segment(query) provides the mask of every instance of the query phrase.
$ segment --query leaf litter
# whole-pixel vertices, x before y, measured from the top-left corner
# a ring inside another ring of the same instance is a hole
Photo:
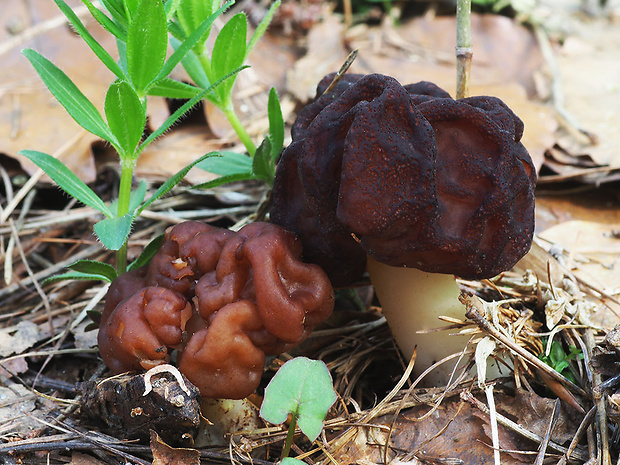
[[[618,429],[613,378],[617,365],[615,346],[603,337],[620,321],[615,274],[619,223],[606,221],[607,211],[601,208],[590,223],[562,223],[539,233],[531,252],[511,271],[493,280],[460,283],[462,289],[474,297],[464,300],[471,318],[447,322],[449,331],[470,334],[470,345],[461,355],[472,364],[475,344],[487,335],[497,340],[499,355],[515,368],[505,370],[505,378],[486,381],[494,387],[496,412],[491,413],[470,372],[455,373],[452,386],[428,388],[409,378],[411,362],[401,360],[368,285],[339,296],[339,311],[296,352],[281,355],[271,363],[267,378],[290,356],[302,355],[326,361],[341,399],[329,414],[324,435],[313,443],[298,441],[297,457],[312,463],[490,463],[493,452],[490,414],[497,420],[502,463],[533,463],[541,457],[560,463],[582,463],[593,460],[598,447],[602,456],[619,454],[617,445],[607,433]],[[263,426],[228,430],[220,447],[191,447],[186,459],[153,436],[149,445],[126,442],[125,430],[105,434],[96,426],[86,426],[76,414],[77,382],[100,379],[104,371],[91,342],[83,341],[87,311],[101,309],[104,286],[90,283],[59,283],[44,287],[47,303],[34,287],[78,258],[111,259],[93,239],[89,224],[95,212],[70,202],[42,183],[31,183],[22,193],[3,167],[2,221],[0,227],[4,287],[0,287],[2,370],[1,433],[0,457],[35,457],[35,451],[50,450],[53,464],[67,457],[63,451],[73,451],[71,463],[82,463],[76,451],[90,451],[106,461],[117,455],[132,463],[213,462],[273,463],[285,438],[285,428]],[[550,156],[562,167],[579,166],[580,177],[563,177],[560,182],[596,184],[610,179],[611,170],[594,171],[607,163],[614,168],[614,89],[609,66],[595,76],[604,84],[583,84],[586,60],[593,68],[604,64],[616,30],[605,17],[575,21],[575,9],[569,25],[579,25],[578,33],[568,30],[555,56],[562,71],[567,110],[603,142],[596,146],[555,117],[553,108],[540,102],[541,88],[532,78],[544,60],[527,29],[498,15],[475,19],[480,68],[474,54],[474,80],[481,90],[504,98],[535,132],[526,144],[539,165],[550,167]],[[426,78],[453,89],[452,19],[430,15],[395,25],[386,16],[380,26],[359,25],[345,31],[337,14],[322,9],[323,22],[311,23],[302,59],[296,42],[284,40],[286,51],[272,64],[266,52],[258,86],[236,104],[249,107],[248,118],[259,121],[260,93],[267,93],[274,69],[289,69],[287,81],[277,78],[283,91],[303,102],[312,95],[323,65],[328,72],[337,69],[352,47],[361,50],[352,72],[383,72],[408,82]],[[135,257],[148,242],[167,227],[186,219],[200,219],[216,225],[232,226],[251,221],[266,193],[258,184],[243,183],[197,193],[186,184],[150,209],[139,221],[128,252]],[[20,130],[15,132],[15,120],[2,119],[2,153],[11,156],[26,146],[60,147],[77,133],[73,123],[58,123],[63,130],[46,131],[48,122],[62,113],[40,113],[50,100],[43,94],[30,101],[31,90],[22,95],[14,77],[2,77],[1,115],[20,114]],[[236,143],[220,131],[209,131],[203,123],[175,127],[152,152],[163,168],[171,162],[165,155],[193,158],[207,151],[204,147],[224,147]],[[92,167],[80,177],[93,181],[105,193],[117,180],[92,140],[81,137],[65,148],[65,160]],[[568,380],[535,356],[550,349],[552,341],[579,348],[585,358],[569,362],[574,381]],[[63,47],[49,45],[55,60],[70,57],[65,66],[75,65],[72,53],[67,53],[66,29],[57,27],[39,36],[56,38]],[[162,178],[159,167],[148,164],[141,173],[153,191]],[[525,59],[500,59],[517,43]],[[18,2],[2,18],[27,16]],[[24,129],[33,126],[54,139],[36,139]],[[10,72],[34,76],[23,64]],[[17,46],[3,58],[17,60]],[[43,122],[27,123],[32,112]],[[165,105],[152,118],[165,118]],[[248,398],[256,408],[261,397]],[[556,413],[555,398],[563,399]],[[594,435],[593,423],[603,435]]]

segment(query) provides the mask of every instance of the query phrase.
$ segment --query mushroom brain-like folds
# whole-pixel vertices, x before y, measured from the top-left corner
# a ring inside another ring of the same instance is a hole
[[[522,121],[499,99],[492,97],[475,97],[455,100],[434,84],[425,82],[403,86],[387,75],[352,75],[303,109],[293,127],[293,142],[283,153],[277,169],[272,197],[271,220],[296,233],[302,239],[306,260],[323,266],[335,286],[349,284],[360,277],[364,269],[366,254],[387,265],[414,267],[424,271],[453,274],[469,279],[491,277],[511,267],[528,251],[533,237],[535,170],[528,153],[520,141],[523,129]],[[327,86],[322,82],[319,92]]]
[[[106,364],[115,372],[146,368],[169,361],[171,350],[178,350],[178,369],[200,389],[202,396],[214,398],[242,398],[252,393],[260,382],[266,355],[274,355],[293,347],[307,337],[314,327],[330,315],[334,304],[333,288],[321,267],[301,262],[301,244],[294,234],[278,226],[266,223],[251,223],[235,233],[196,222],[185,222],[169,229],[160,248],[147,269],[136,270],[120,276],[111,286],[102,318],[99,334],[100,351]]]

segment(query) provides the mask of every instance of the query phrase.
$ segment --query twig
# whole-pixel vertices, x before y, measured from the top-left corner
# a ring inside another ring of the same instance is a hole
[[[341,67],[336,73],[336,74],[331,82],[328,86],[323,93],[326,94],[333,89],[348,70],[353,63],[357,56],[359,50],[354,50],[346,57],[345,61]]]
[[[606,394],[604,390],[600,388],[602,381],[600,373],[592,371],[592,396],[594,404],[597,409],[597,431],[598,449],[600,456],[599,464],[604,465],[611,465],[611,459],[609,449],[609,436],[607,420],[606,405]],[[586,330],[584,338],[587,350],[588,357],[591,361],[593,348],[595,347],[594,334],[592,329]]]
[[[473,51],[471,43],[471,0],[457,0],[456,20],[457,22],[456,42],[457,75],[456,98],[459,99],[464,98],[469,96],[469,90],[470,74]]]

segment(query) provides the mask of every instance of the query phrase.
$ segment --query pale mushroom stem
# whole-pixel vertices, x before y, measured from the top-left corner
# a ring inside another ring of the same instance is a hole
[[[466,335],[454,335],[459,331],[455,329],[419,334],[418,332],[442,327],[449,324],[437,318],[442,315],[463,320],[465,309],[458,299],[460,291],[453,275],[429,273],[412,268],[395,267],[384,264],[368,257],[367,269],[391,331],[404,356],[410,359],[417,345],[417,357],[413,374],[420,374],[434,363],[452,354],[463,351],[470,337]],[[446,386],[457,359],[454,359],[441,365],[426,376],[422,384],[426,386]],[[461,366],[468,362],[469,356],[462,358]]]

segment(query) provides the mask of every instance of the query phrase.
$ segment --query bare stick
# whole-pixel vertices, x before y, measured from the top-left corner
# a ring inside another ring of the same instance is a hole
[[[469,87],[471,63],[473,54],[473,49],[471,43],[471,0],[457,0],[457,9],[456,14],[457,22],[456,45],[457,75],[456,98],[461,99],[469,96]]]

